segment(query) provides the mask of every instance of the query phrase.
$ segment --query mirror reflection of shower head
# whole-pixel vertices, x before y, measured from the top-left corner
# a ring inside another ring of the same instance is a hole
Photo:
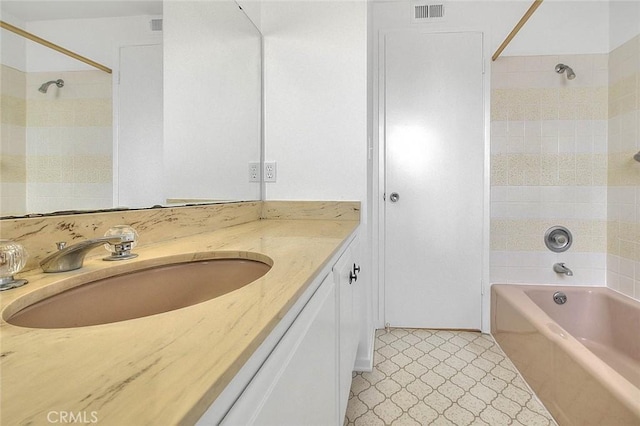
[[[572,80],[576,77],[576,75],[572,69],[572,68],[567,65],[563,64],[557,64],[555,68],[555,71],[560,74],[565,72],[566,70],[566,75],[567,79]]]
[[[64,82],[61,78],[57,80],[52,80],[42,84],[38,90],[43,93],[47,93],[48,88],[51,84],[55,84],[58,88],[62,88],[64,86]]]

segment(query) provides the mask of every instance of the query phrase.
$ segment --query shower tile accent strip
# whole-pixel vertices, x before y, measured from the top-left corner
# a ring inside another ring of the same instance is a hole
[[[442,425],[556,425],[555,421],[534,395],[515,368],[490,335],[477,332],[412,329],[392,329],[388,331],[377,329],[373,371],[354,373],[345,422],[346,426],[400,425],[404,426],[433,424]]]

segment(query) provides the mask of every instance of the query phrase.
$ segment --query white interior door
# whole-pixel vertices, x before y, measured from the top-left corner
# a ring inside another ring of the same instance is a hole
[[[163,52],[162,45],[136,45],[120,47],[118,125],[117,168],[117,195],[116,205],[130,207],[144,207],[166,203],[162,186],[163,178]]]
[[[385,323],[402,327],[481,329],[481,303],[484,157],[484,138],[482,33],[437,33],[395,32],[385,35],[384,66],[385,184]]]

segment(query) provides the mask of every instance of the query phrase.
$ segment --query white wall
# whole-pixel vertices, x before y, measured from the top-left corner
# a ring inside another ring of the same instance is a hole
[[[164,145],[165,188],[167,198],[211,200],[254,200],[260,198],[260,183],[248,182],[248,161],[260,161],[260,39],[255,28],[233,1],[219,2],[166,2],[164,8]]]
[[[262,4],[260,0],[236,0],[242,9],[249,18],[258,29],[261,29],[261,4]]]
[[[579,1],[547,0],[540,6],[532,17],[518,34],[516,38],[503,53],[508,56],[533,55],[578,54],[608,53],[608,1]],[[496,49],[532,2],[517,2],[499,1],[493,23],[493,31],[492,44]],[[507,8],[512,12],[509,16],[500,11]]]
[[[542,4],[502,54],[507,56],[522,55],[548,55],[568,53],[609,53],[608,16],[608,3],[604,1],[576,1],[546,0]],[[487,29],[492,55],[533,2],[527,1],[500,0],[502,1],[445,1],[445,22],[410,24],[410,1],[375,1],[374,29],[397,28],[430,29],[434,30]]]
[[[26,72],[26,39],[7,30],[2,29],[0,39],[0,53],[2,57],[2,64],[3,64],[21,71]],[[24,28],[24,22],[13,16],[3,12],[0,17],[3,21],[20,28]]]
[[[359,200],[366,204],[367,73],[367,4],[363,1],[265,1],[262,5],[262,30],[264,38],[265,129],[266,161],[277,161],[277,182],[266,184],[266,199],[329,200]]]
[[[637,35],[640,31],[640,1],[624,1],[614,0],[609,2],[610,9],[609,20],[609,36],[610,40],[609,51],[612,51]]]
[[[162,33],[150,31],[150,20],[161,16],[135,16],[131,17],[84,19],[35,21],[27,23],[26,30],[79,54],[113,69],[117,72],[118,54],[119,45],[146,42],[162,43]],[[27,43],[27,66],[29,72],[66,71],[94,69],[88,65],[72,59],[52,50],[35,43]]]
[[[261,28],[264,39],[265,160],[277,162],[277,183],[267,183],[264,198],[270,200],[361,200],[360,253],[356,255],[361,266],[360,295],[365,323],[362,330],[356,368],[365,369],[369,367],[373,343],[372,300],[370,251],[367,196],[368,72],[367,56],[368,16],[368,3],[363,1],[262,1]]]

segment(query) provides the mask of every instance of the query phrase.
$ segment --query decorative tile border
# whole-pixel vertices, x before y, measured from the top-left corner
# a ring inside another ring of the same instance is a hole
[[[548,186],[600,186],[607,185],[607,154],[578,153],[556,154],[537,154],[515,153],[513,154],[495,154],[491,156],[491,186],[529,186],[533,185]]]
[[[608,116],[607,87],[599,87],[546,88],[505,88],[492,90],[491,115],[491,120],[510,120],[514,121],[531,120],[589,120],[606,119]]]

